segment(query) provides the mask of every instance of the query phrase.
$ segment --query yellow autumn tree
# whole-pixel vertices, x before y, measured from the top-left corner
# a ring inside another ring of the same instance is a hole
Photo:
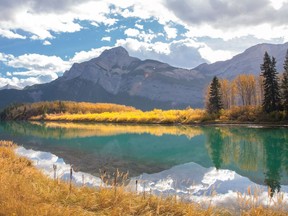
[[[220,84],[221,88],[220,87],[221,97],[224,110],[225,109],[229,109],[231,106],[231,86],[229,80],[225,79],[221,79],[219,80]]]
[[[256,103],[256,81],[255,76],[250,74],[246,75],[247,74],[240,74],[242,75],[238,75],[234,80],[235,85],[237,90],[237,94],[239,97],[242,105],[246,106],[247,105],[255,105]]]

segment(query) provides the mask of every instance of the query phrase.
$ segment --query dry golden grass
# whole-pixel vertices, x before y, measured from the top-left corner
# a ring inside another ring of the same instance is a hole
[[[123,187],[117,187],[116,194],[114,188],[110,189],[104,188],[95,189],[86,187],[80,187],[72,186],[71,192],[68,183],[52,180],[45,176],[31,164],[29,160],[15,155],[14,150],[15,144],[5,141],[0,141],[0,162],[1,166],[0,173],[0,215],[101,215],[196,215],[233,215],[236,214],[224,209],[218,209],[211,206],[205,209],[198,204],[178,201],[173,197],[165,199],[151,195],[144,196],[125,191]],[[271,216],[282,215],[288,215],[282,208],[265,208],[262,206],[257,206],[242,197],[242,202],[246,203],[241,211],[241,215],[267,215]]]
[[[133,107],[123,105],[104,103],[90,103],[82,102],[60,101],[53,101],[51,102],[40,102],[28,104],[12,105],[0,112],[0,120],[13,120],[56,121],[79,121],[90,122],[123,123],[159,124],[192,124],[204,122],[217,123],[223,122],[227,123],[250,122],[287,122],[287,114],[284,112],[273,112],[268,114],[263,112],[261,106],[235,106],[229,109],[220,111],[220,113],[209,114],[203,109],[197,109],[187,108],[183,110],[166,110],[156,109],[144,112]]]
[[[44,116],[33,116],[28,120],[34,120],[57,121],[80,121],[91,122],[89,121],[98,122],[102,122],[125,123],[154,123],[159,124],[180,123],[184,124],[191,123],[196,123],[200,121],[204,118],[205,112],[204,110],[196,109],[192,109],[191,108],[184,110],[166,110],[168,111],[156,109],[151,111],[144,112],[140,110],[125,111],[117,112],[111,112],[75,114],[68,113],[48,114]]]
[[[84,187],[79,187],[73,186],[70,192],[68,183],[63,182],[59,182],[49,179],[34,167],[29,160],[16,156],[11,142],[0,141],[0,161],[1,165],[0,174],[0,215],[93,215],[212,215],[210,214],[220,215],[221,214],[211,207],[207,209],[202,209],[198,204],[189,204],[175,201],[174,199],[163,199],[151,195],[146,197],[125,191],[122,187],[117,188],[116,195],[114,189],[109,189],[105,188],[95,189]]]

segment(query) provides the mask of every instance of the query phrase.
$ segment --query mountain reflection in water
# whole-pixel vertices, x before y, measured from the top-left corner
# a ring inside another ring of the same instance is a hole
[[[135,177],[144,173],[151,174],[159,173],[181,164],[194,163],[206,168],[214,167],[218,170],[231,170],[242,176],[246,177],[257,184],[268,185],[273,193],[280,190],[282,185],[288,185],[288,129],[279,127],[252,128],[243,126],[205,126],[201,127],[183,126],[139,125],[109,124],[86,124],[50,122],[46,123],[12,122],[5,122],[0,124],[0,138],[12,140],[26,148],[31,148],[35,150],[50,152],[63,158],[65,162],[72,164],[79,170],[99,176],[99,169],[113,173],[117,167],[122,172],[129,171],[130,177]],[[193,176],[197,177],[197,171]]]

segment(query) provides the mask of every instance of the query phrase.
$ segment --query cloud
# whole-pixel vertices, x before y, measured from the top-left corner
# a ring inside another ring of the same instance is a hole
[[[32,73],[29,74],[29,76],[36,75],[34,76],[40,75],[44,72],[48,72],[61,73],[66,70],[70,67],[70,63],[62,60],[60,57],[54,56],[48,56],[37,54],[25,54],[17,57],[11,56],[10,57],[6,64],[11,67],[18,68],[25,68]],[[23,72],[23,75],[27,74],[27,72]],[[22,75],[19,72],[18,75]]]
[[[126,35],[130,37],[135,37],[139,35],[140,34],[139,30],[131,28],[129,28],[125,30],[124,33]]]
[[[126,48],[131,55],[139,58],[143,60],[146,59],[153,59],[164,62],[169,62],[172,66],[188,68],[193,68],[197,66],[201,63],[207,62],[199,53],[198,49],[204,44],[199,43],[191,39],[176,40],[171,42],[158,42],[152,43],[138,40],[134,38],[128,38],[126,39],[121,39],[116,41],[116,46],[122,46]]]
[[[111,41],[111,37],[107,36],[108,37],[104,37],[100,40],[102,41],[106,41],[110,42]]]
[[[8,84],[19,88],[23,88],[27,86],[30,86],[36,84],[40,84],[44,82],[49,82],[55,79],[53,76],[53,78],[48,76],[39,76],[37,77],[31,77],[21,78],[21,79],[17,77],[5,78],[1,78],[0,76],[0,81],[1,85],[0,87],[2,87]]]
[[[287,0],[270,0],[271,4],[274,9],[279,10],[281,8],[282,8],[283,5],[288,2]]]
[[[199,50],[200,55],[210,63],[213,63],[217,61],[223,61],[232,58],[234,53],[230,51],[224,50],[214,50],[210,48],[210,47],[205,44],[203,44],[203,48],[202,46]]]
[[[229,39],[242,36],[253,35],[259,38],[271,39],[277,37],[283,37],[288,34],[287,30],[288,6],[287,0],[282,3],[282,7],[277,10],[272,6],[271,1],[267,0],[254,0],[256,1],[244,0],[240,2],[225,0],[213,0],[215,1],[207,0],[200,1],[194,0],[183,0],[181,4],[176,0],[166,0],[165,3],[166,7],[170,9],[186,26],[194,37],[209,36],[215,38],[224,38]]]
[[[98,1],[60,0],[43,1],[43,0],[35,1],[37,0],[17,0],[13,1],[7,0],[0,0],[0,28],[1,30],[0,35],[7,37],[15,37],[24,39],[25,36],[21,35],[13,34],[12,30],[20,29],[33,35],[30,39],[44,40],[48,38],[54,38],[53,33],[57,33],[66,32],[70,33],[79,31],[83,28],[79,23],[79,21],[88,21],[95,24],[102,24],[110,26],[116,24],[117,19],[109,17],[110,13],[109,3],[105,1]]]
[[[240,2],[233,1],[227,0],[216,0],[212,1],[208,0],[199,1],[195,0],[183,0],[182,5],[176,0],[167,0],[166,3],[167,7],[171,9],[177,16],[188,23],[192,25],[209,23],[215,26],[223,27],[240,26],[247,25],[262,24],[263,21],[267,21],[269,17],[273,19],[270,14],[264,14],[268,12],[273,12],[272,8],[268,0],[256,0],[252,2],[249,0],[244,0]],[[243,21],[251,21],[246,23]]]
[[[63,61],[60,57],[54,56],[48,56],[37,54],[27,54],[21,55],[17,57],[10,55],[0,53],[0,61],[4,64],[17,70],[11,71],[6,72],[6,78],[4,77],[1,78],[0,82],[5,85],[8,84],[20,87],[21,89],[27,85],[37,84],[47,82],[49,82],[58,78],[58,74],[62,74],[66,70],[70,68],[72,63],[68,61]]]
[[[43,45],[47,46],[52,44],[51,43],[51,42],[47,40],[46,39],[43,43]]]
[[[164,26],[164,29],[166,33],[168,39],[173,39],[177,37],[177,29],[176,28],[172,28],[168,26]]]
[[[113,47],[108,46],[104,46],[100,48],[94,48],[88,51],[82,51],[75,53],[74,57],[73,57],[68,61],[72,64],[75,63],[79,63],[90,60],[91,59],[99,56],[104,50],[112,48]]]
[[[9,30],[6,30],[0,29],[0,36],[10,39],[26,39],[26,37],[22,35],[15,33]]]
[[[107,26],[114,26],[118,21],[117,14],[126,18],[138,18],[142,20],[152,19],[156,20],[161,24],[166,25],[165,29],[168,39],[175,39],[177,31],[176,28],[167,27],[167,24],[171,22],[183,25],[192,32],[195,38],[202,35],[214,37],[225,37],[230,39],[235,37],[246,36],[250,34],[260,38],[270,39],[287,35],[288,4],[288,0],[254,0],[256,1],[244,0],[240,2],[225,0],[205,0],[201,1],[195,0],[184,0],[180,3],[176,0],[154,0],[151,8],[151,2],[136,0],[119,1],[105,0],[101,1],[77,0],[53,0],[49,1],[39,0],[0,0],[0,8],[1,12],[0,17],[0,34],[4,37],[25,39],[25,35],[23,35],[13,32],[13,30],[20,29],[32,34],[31,39],[39,39],[43,40],[55,37],[55,33],[81,31],[82,27],[79,21],[89,21],[92,25],[97,26],[103,24]],[[135,28],[143,30],[143,25],[136,23]],[[133,37],[128,32],[128,37]]]
[[[135,24],[135,27],[139,29],[143,30],[144,26],[139,24]]]

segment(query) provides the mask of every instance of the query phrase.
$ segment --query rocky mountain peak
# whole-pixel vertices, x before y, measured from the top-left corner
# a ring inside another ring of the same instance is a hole
[[[127,50],[121,46],[119,46],[108,50],[106,50],[103,52],[102,53],[99,57],[100,58],[110,58],[108,59],[112,58],[125,57],[129,57],[129,54]]]
[[[115,72],[119,72],[118,68],[119,69],[122,71],[121,73],[126,70],[126,69],[132,62],[136,61],[140,61],[139,59],[132,57],[130,57],[128,51],[124,48],[120,46],[107,50],[105,50],[98,58],[94,59],[93,63],[97,64],[99,66],[103,69],[109,72],[111,72],[113,70]]]

